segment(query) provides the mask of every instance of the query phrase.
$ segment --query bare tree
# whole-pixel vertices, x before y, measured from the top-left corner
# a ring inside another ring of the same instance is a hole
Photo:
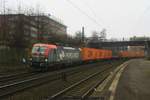
[[[94,31],[92,32],[91,41],[98,41],[99,39],[99,33],[96,31]]]
[[[106,39],[106,29],[105,28],[101,30],[103,31],[100,32],[100,39],[101,41],[105,41]]]
[[[2,7],[3,7],[0,12],[1,12],[0,21],[0,44],[4,46],[8,46],[9,42],[8,43],[9,39],[9,26],[8,17],[6,15],[7,11],[6,13],[6,9],[5,0],[2,2]]]
[[[75,31],[75,39],[77,39],[77,41],[81,41],[82,39],[82,32],[81,31],[77,31],[76,33]]]

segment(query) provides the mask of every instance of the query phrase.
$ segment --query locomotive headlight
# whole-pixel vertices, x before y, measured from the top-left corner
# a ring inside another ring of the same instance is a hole
[[[32,58],[28,59],[31,61],[32,61]]]
[[[45,62],[48,62],[48,59],[45,59]]]

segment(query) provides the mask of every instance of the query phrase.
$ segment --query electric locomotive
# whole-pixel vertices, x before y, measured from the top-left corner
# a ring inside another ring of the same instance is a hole
[[[47,70],[49,68],[54,68],[58,67],[62,65],[69,65],[77,63],[79,63],[81,60],[80,48],[76,48],[68,47],[58,46],[51,44],[41,44],[37,43],[39,44],[34,44],[32,49],[30,61],[30,66],[35,69],[40,70]]]

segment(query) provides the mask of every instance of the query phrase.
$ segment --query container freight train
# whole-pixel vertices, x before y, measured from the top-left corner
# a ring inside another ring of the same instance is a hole
[[[144,57],[145,56],[144,51],[122,51],[118,53],[118,57],[123,58],[137,58]]]
[[[51,67],[51,68],[56,67],[70,65],[75,64],[79,64],[85,62],[93,61],[103,59],[111,59],[112,57],[112,51],[110,50],[95,49],[91,48],[76,48],[68,47],[58,46],[51,44],[34,44],[32,49],[30,61],[30,66],[34,69],[42,70],[46,70]]]
[[[108,60],[113,58],[112,55],[112,51],[110,50],[101,49],[87,48],[76,48],[68,47],[58,46],[51,44],[34,44],[32,49],[30,61],[30,65],[33,69],[42,70],[48,70],[48,68],[54,68],[68,65],[84,63],[85,62],[95,61],[102,60]],[[138,54],[132,54],[132,56],[130,56],[130,53],[124,52],[119,52],[118,54],[118,58],[137,57],[141,57],[143,56],[140,52],[138,56],[136,55]]]

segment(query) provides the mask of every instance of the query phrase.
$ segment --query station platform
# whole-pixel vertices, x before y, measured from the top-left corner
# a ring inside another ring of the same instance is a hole
[[[128,61],[127,62],[120,66],[120,68],[115,74],[111,81],[109,82],[108,81],[105,89],[102,90],[104,91],[99,91],[99,86],[93,94],[93,96],[102,96],[107,100],[150,100],[150,61],[149,61],[145,59],[133,59]],[[108,82],[109,84],[108,86]],[[101,85],[100,87],[102,87]]]
[[[126,67],[122,73],[122,74],[119,81],[116,89],[116,93],[114,95],[114,100],[150,100],[150,61],[149,61],[142,59],[134,59],[136,60],[131,60]]]

